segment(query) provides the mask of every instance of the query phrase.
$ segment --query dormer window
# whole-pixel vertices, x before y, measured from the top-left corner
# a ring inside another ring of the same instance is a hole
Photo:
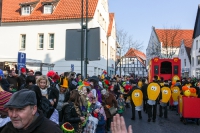
[[[31,11],[31,7],[29,6],[22,6],[21,9],[21,14],[24,15],[30,15]]]
[[[28,1],[22,2],[24,3],[19,3],[19,4],[21,7],[21,15],[30,15],[31,13],[32,12],[39,1],[40,0],[30,1],[26,0]]]
[[[52,14],[57,5],[59,1],[60,0],[45,0],[42,2],[43,8],[43,13],[46,14]]]
[[[53,8],[53,6],[51,5],[44,5],[44,11],[43,9],[44,13],[45,14],[52,14]]]

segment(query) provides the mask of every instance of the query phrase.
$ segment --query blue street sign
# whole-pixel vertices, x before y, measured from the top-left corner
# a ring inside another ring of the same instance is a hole
[[[74,64],[71,64],[71,70],[73,73],[74,69]]]
[[[18,70],[22,69],[20,68],[25,68],[26,66],[26,53],[18,52],[18,63],[17,61],[18,66]]]

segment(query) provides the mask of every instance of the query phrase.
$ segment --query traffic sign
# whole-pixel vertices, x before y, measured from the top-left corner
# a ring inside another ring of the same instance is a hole
[[[18,63],[17,61],[18,66],[18,70],[22,69],[20,68],[25,68],[26,66],[26,53],[18,52]]]
[[[73,73],[74,69],[74,64],[71,64],[71,70]]]

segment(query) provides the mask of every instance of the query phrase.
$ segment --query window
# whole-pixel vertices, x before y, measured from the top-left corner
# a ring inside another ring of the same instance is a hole
[[[21,35],[21,40],[20,49],[25,49],[26,45],[26,35]]]
[[[44,42],[44,35],[43,34],[39,34],[38,41],[38,49],[43,49],[43,48],[44,44],[43,46]]]
[[[192,66],[194,66],[194,57],[192,57]]]
[[[31,13],[30,8],[31,10],[30,6],[23,6],[21,9],[22,16],[23,15],[30,15],[30,11]]]
[[[196,40],[196,49],[198,49],[198,40]]]
[[[181,52],[182,56],[184,53],[184,49],[182,47]]]
[[[184,66],[186,66],[186,59],[184,59]]]
[[[197,65],[200,65],[200,56],[197,56]]]
[[[54,49],[54,34],[49,34],[49,49]]]
[[[44,5],[44,14],[51,14],[52,12],[52,8],[53,10],[52,5]]]

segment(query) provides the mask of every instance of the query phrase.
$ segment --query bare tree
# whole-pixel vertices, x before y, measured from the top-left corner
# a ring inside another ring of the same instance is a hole
[[[143,43],[138,41],[138,40],[133,41],[133,36],[129,35],[131,36],[128,36],[127,45],[128,46],[127,49],[128,50],[131,48],[133,48],[137,50],[141,50],[143,47]]]
[[[143,47],[143,43],[142,43],[138,41],[137,40],[133,41],[133,37],[132,35],[128,35],[128,33],[122,29],[118,30],[117,31],[117,40],[121,47],[121,55],[123,55],[131,48],[133,48],[137,50],[141,50]]]
[[[151,51],[150,55],[158,56],[159,57],[172,58],[175,54],[177,50],[180,46],[181,37],[182,35],[182,30],[177,26],[175,26],[169,29],[166,28],[162,29],[158,29],[157,32],[160,32],[158,38],[160,40],[153,39],[153,43],[151,47],[150,46]],[[160,54],[163,53],[163,55]]]

